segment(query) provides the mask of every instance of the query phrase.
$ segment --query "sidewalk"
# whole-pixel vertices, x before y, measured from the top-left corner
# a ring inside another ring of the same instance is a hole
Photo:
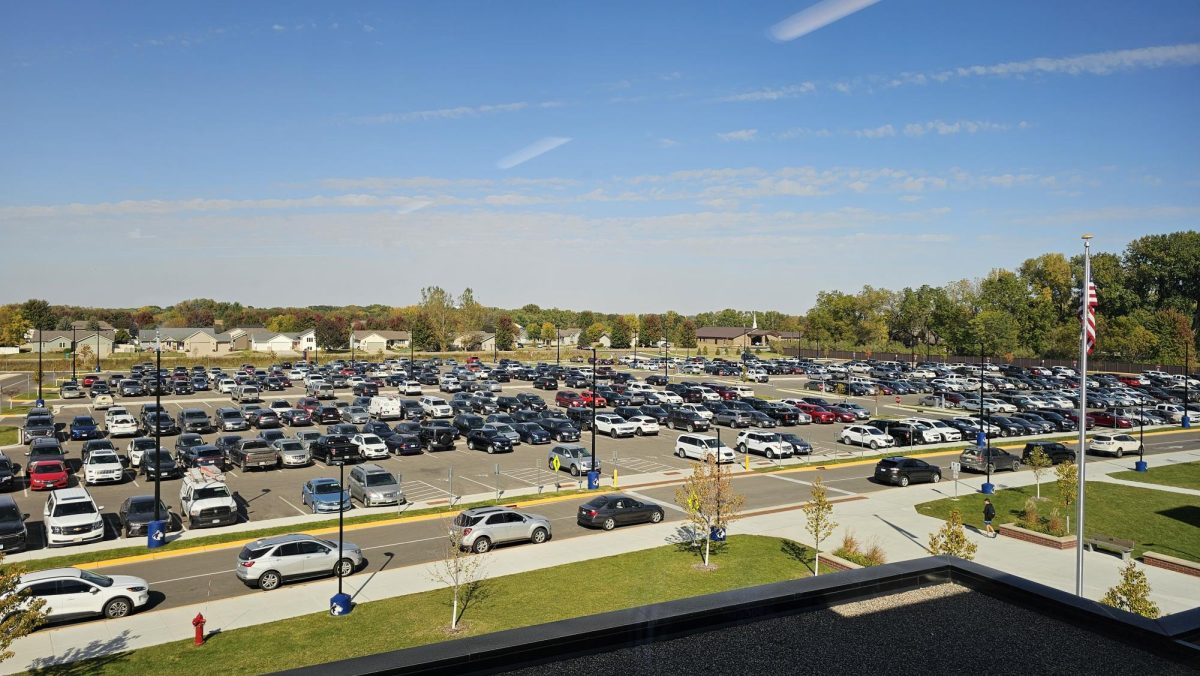
[[[14,658],[0,665],[0,673],[5,674],[192,638],[191,619],[200,612],[208,619],[207,632],[221,632],[327,610],[330,598],[337,590],[337,580],[331,579],[313,583],[282,587],[265,597],[263,592],[137,615],[119,620],[86,622],[40,631],[13,644]],[[892,562],[928,556],[925,546],[929,534],[940,528],[942,520],[917,514],[914,505],[954,495],[953,481],[864,494],[864,499],[836,503],[833,516],[840,525],[824,548],[832,549],[848,529],[862,542],[878,541]],[[625,529],[616,537],[585,537],[500,549],[490,554],[487,575],[495,577],[662,546],[680,525],[676,522]],[[968,529],[968,537],[980,546],[975,561],[1066,591],[1074,591],[1075,552],[1055,550],[1007,538],[987,538]],[[345,590],[361,603],[431,590],[443,586],[433,581],[430,563],[380,571],[377,559],[364,571],[344,580]],[[1200,607],[1200,587],[1192,577],[1161,569],[1142,567],[1154,592],[1153,597],[1165,614]],[[802,512],[793,509],[741,519],[732,528],[737,532],[784,537],[803,543],[809,540]],[[1085,557],[1085,594],[1095,600],[1116,582],[1121,559],[1099,552],[1086,552]],[[1128,461],[1089,464],[1088,478],[1095,481],[1108,473],[1128,469]],[[993,478],[998,489],[1033,484],[1030,473]],[[959,495],[977,492],[985,477],[973,475],[959,481]],[[1200,460],[1200,450],[1155,456],[1162,462]]]

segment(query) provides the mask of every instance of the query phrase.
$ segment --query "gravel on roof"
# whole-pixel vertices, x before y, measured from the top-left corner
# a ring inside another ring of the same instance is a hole
[[[507,672],[521,676],[564,676],[572,674],[741,675],[768,676],[778,674],[875,674],[927,676],[931,674],[1042,674],[1115,673],[1169,675],[1195,673],[1178,664],[1063,621],[1048,617],[951,582],[915,590],[703,632],[683,637],[551,662]]]

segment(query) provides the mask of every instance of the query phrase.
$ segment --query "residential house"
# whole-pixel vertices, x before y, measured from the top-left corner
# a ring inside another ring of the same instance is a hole
[[[181,352],[194,356],[206,356],[226,354],[230,352],[231,342],[229,335],[206,327],[184,327],[178,328],[143,329],[139,335],[138,342],[141,349],[154,349],[156,338],[161,341],[161,350]]]
[[[697,344],[701,346],[711,346],[735,348],[740,347],[752,348],[759,347],[766,347],[769,343],[769,338],[779,332],[743,327],[701,327],[696,330]]]
[[[411,339],[411,333],[407,331],[373,330],[356,330],[351,333],[351,345],[353,349],[360,350],[367,353],[378,353],[387,350],[395,350],[408,349]]]
[[[72,331],[53,330],[41,332],[41,343],[38,342],[36,332],[33,340],[19,346],[22,351],[49,353],[63,353],[72,350],[72,338],[74,337],[76,351],[86,345],[94,355],[98,353],[100,357],[105,357],[111,354],[113,350],[113,341],[111,336],[105,335],[103,331],[98,334],[94,331],[75,331],[72,337]]]
[[[458,349],[473,351],[491,351],[495,349],[495,334],[477,331],[459,335],[453,342],[453,346]]]

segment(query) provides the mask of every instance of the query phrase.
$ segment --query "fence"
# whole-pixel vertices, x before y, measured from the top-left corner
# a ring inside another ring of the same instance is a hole
[[[921,362],[979,364],[980,355],[924,355],[919,352],[846,351],[825,349],[820,350],[790,347],[783,350],[784,354],[808,358],[827,358],[840,360],[873,359],[908,363]],[[1158,370],[1173,374],[1184,374],[1187,370],[1183,365],[1168,365],[1114,360],[1099,356],[1089,357],[1088,366],[1090,372],[1138,373],[1150,370]],[[1015,358],[1011,360],[984,359],[989,363],[1009,363],[1026,368],[1037,366],[1043,367],[1062,366],[1077,368],[1078,362],[1074,359],[1032,358]]]

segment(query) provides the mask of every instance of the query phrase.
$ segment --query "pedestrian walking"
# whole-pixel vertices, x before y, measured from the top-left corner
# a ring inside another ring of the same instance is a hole
[[[989,537],[996,537],[996,534],[993,529],[992,523],[995,517],[996,512],[994,506],[988,498],[985,498],[983,512],[983,516],[986,533]]]

